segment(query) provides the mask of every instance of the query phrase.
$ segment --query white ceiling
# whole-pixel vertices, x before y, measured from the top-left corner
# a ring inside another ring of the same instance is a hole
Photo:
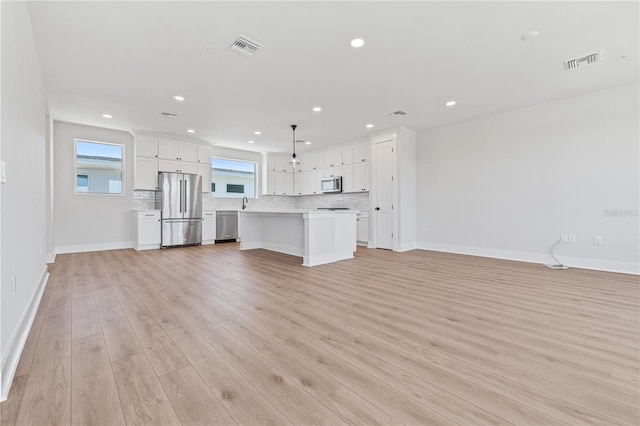
[[[194,137],[221,145],[256,151],[289,152],[291,148],[290,124],[298,124],[297,138],[312,141],[312,145],[296,147],[300,152],[364,138],[371,132],[401,125],[417,130],[637,81],[639,74],[639,2],[273,2],[30,2],[31,16],[45,81],[50,112],[55,119],[128,130],[135,129],[186,136],[188,127],[196,130]],[[227,49],[239,33],[264,44],[264,48],[249,59]],[[563,61],[602,50],[603,61],[565,72]],[[363,48],[353,49],[348,42],[357,36],[366,40]],[[524,42],[520,37],[530,30],[540,31],[540,37]],[[400,108],[410,115],[393,119],[387,114]],[[179,114],[175,120],[159,116],[162,111]],[[459,104],[447,109],[443,103],[453,97]],[[176,93],[188,98],[181,104],[171,98]],[[324,108],[319,114],[312,111],[314,105]],[[104,112],[113,115],[112,119],[101,118]],[[374,123],[374,129],[364,128],[367,123]],[[619,57],[632,53],[626,61]]]

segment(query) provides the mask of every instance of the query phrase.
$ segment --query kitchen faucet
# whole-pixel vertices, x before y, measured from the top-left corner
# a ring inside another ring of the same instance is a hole
[[[246,209],[246,205],[248,204],[248,199],[245,195],[243,198],[242,204],[242,208],[243,210]]]

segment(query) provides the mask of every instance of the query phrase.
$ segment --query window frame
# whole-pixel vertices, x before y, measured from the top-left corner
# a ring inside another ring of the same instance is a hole
[[[74,172],[74,195],[83,195],[106,196],[125,196],[125,185],[126,169],[125,164],[126,152],[126,148],[125,144],[99,141],[81,138],[74,138],[73,162]],[[77,190],[77,178],[78,174],[77,155],[77,148],[78,142],[85,142],[104,145],[117,146],[122,149],[121,171],[122,175],[121,182],[121,193],[94,192],[82,192]]]
[[[253,184],[254,190],[254,194],[253,198],[248,199],[259,199],[259,162],[251,160],[217,156],[212,154],[211,157],[211,170],[213,174],[213,160],[216,159],[230,161],[245,163],[249,163],[254,165],[254,179]],[[215,196],[215,191],[211,191],[211,198],[228,199],[239,199],[239,197],[227,197]],[[215,181],[210,183],[215,184]]]

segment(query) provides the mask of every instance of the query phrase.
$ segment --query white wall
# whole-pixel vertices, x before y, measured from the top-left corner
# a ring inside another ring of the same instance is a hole
[[[0,301],[0,347],[2,356],[1,395],[5,400],[23,346],[29,331],[47,276],[45,258],[46,224],[46,162],[45,158],[46,142],[46,113],[44,84],[32,30],[27,4],[23,2],[1,2],[1,51],[2,59],[1,82],[1,149],[2,159],[7,165],[7,182],[0,185],[1,272]],[[16,276],[16,293],[12,291],[12,276]]]
[[[559,237],[560,233],[575,234],[578,242],[559,246],[556,254],[568,265],[638,273],[639,249],[639,227],[637,214],[639,206],[639,85],[634,84],[572,97],[461,123],[419,132],[417,140],[417,234],[420,247],[534,261],[550,261],[550,247]],[[619,217],[607,217],[606,210],[627,211],[630,215]],[[605,238],[602,247],[592,243],[595,234]]]
[[[133,187],[133,137],[126,132],[71,123],[54,121],[54,194],[54,236],[56,253],[97,250],[132,247],[133,229],[132,225]],[[74,138],[100,142],[123,144],[125,158],[123,176],[123,194],[75,194],[76,175],[74,165]]]

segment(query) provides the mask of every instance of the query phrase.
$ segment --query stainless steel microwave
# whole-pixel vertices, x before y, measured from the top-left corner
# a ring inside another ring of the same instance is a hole
[[[342,192],[342,177],[333,177],[329,178],[321,178],[321,191],[324,193]]]

